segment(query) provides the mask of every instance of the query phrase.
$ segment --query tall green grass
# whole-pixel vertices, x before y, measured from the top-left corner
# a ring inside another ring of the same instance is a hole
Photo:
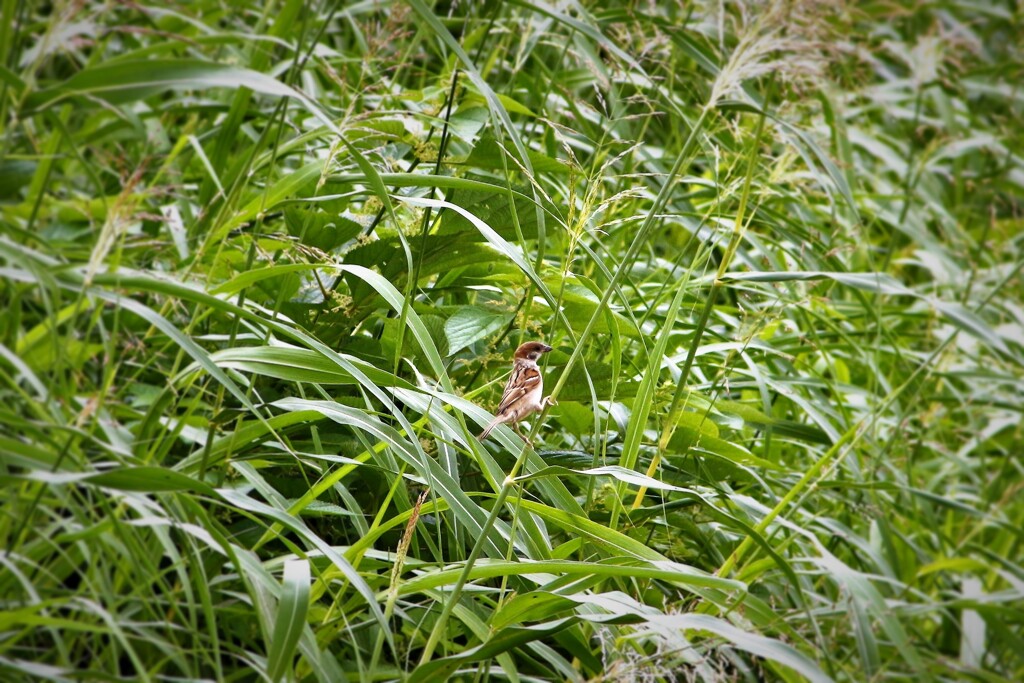
[[[1019,12],[1010,5],[742,4],[199,2],[178,4],[22,3],[0,2],[0,455],[0,678],[7,680],[527,681],[740,680],[1017,680],[1022,677],[1024,316]],[[544,382],[558,404],[528,424],[535,449],[504,428],[482,444],[475,437],[496,406],[515,345],[536,337],[550,343]]]

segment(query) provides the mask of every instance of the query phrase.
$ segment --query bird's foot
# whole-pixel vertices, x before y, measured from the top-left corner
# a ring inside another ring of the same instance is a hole
[[[517,423],[513,428],[517,435],[528,445],[533,449],[534,445],[531,439],[520,431]]]
[[[557,406],[558,404],[557,400],[553,398],[553,397],[549,395],[543,399],[543,403],[549,406]]]

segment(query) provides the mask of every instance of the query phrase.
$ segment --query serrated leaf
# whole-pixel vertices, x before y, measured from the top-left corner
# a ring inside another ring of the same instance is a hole
[[[448,342],[448,355],[453,355],[464,348],[495,333],[508,323],[511,314],[477,306],[468,306],[461,309],[445,321],[444,327]]]
[[[477,142],[472,151],[466,159],[466,164],[473,168],[483,168],[499,170],[503,170],[508,166],[514,166],[514,162],[503,162],[502,156],[506,153],[493,138],[486,138]],[[531,150],[527,152],[535,173],[569,173],[569,168],[565,163],[543,154]]]

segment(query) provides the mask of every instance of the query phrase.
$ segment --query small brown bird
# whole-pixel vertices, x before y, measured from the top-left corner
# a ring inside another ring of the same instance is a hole
[[[545,403],[554,404],[550,396],[542,400],[543,380],[537,362],[541,355],[551,351],[552,347],[537,341],[523,343],[516,350],[511,374],[505,387],[502,399],[495,413],[495,417],[487,426],[479,436],[480,441],[486,439],[494,428],[503,423],[509,423],[524,441],[532,446],[531,441],[519,431],[517,423],[531,414],[542,410]]]

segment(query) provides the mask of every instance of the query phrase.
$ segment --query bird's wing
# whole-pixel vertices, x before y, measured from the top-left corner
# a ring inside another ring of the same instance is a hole
[[[519,400],[523,398],[541,382],[541,374],[537,368],[523,365],[516,363],[507,383],[500,403],[495,414],[500,415],[505,412]]]

